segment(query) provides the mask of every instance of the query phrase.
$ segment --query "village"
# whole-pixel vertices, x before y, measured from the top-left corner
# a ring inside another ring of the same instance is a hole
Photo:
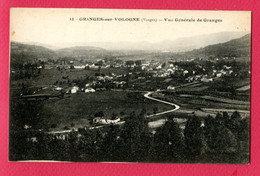
[[[230,77],[239,77],[247,71],[248,78],[250,75],[250,70],[233,68],[235,57],[224,57],[220,58],[183,58],[178,61],[174,61],[170,60],[162,62],[159,60],[130,60],[124,61],[117,59],[99,59],[95,62],[89,62],[84,64],[78,60],[62,59],[54,64],[49,64],[54,61],[43,62],[39,59],[33,67],[38,68],[32,73],[39,73],[43,75],[48,72],[55,76],[54,80],[47,76],[47,83],[37,83],[36,87],[28,94],[20,94],[21,97],[28,100],[49,99],[72,98],[74,94],[83,95],[81,93],[97,95],[98,92],[102,96],[103,92],[119,91],[124,92],[133,92],[140,93],[150,91],[154,91],[154,95],[160,99],[164,99],[165,94],[172,94],[177,95],[181,93],[190,96],[194,94],[207,94],[214,95],[210,87],[216,87],[215,85]],[[91,119],[92,125],[105,125],[121,123],[124,118],[118,111],[117,116],[113,116],[111,113],[100,116],[93,114]],[[236,91],[242,93],[248,90],[248,82],[244,82],[233,88],[232,86],[232,91]],[[217,101],[224,102],[228,100],[222,98],[218,97],[203,98],[203,101]],[[209,103],[203,108],[212,108]],[[64,129],[70,130],[69,125],[65,125]],[[12,72],[11,76],[15,76],[16,72]],[[54,82],[52,85],[50,81]]]
[[[250,90],[250,70],[242,64],[238,63],[234,57],[208,58],[183,58],[178,61],[169,60],[162,62],[158,60],[133,60],[110,62],[103,60],[83,64],[75,60],[64,60],[60,63],[54,64],[49,63],[24,65],[24,71],[10,72],[13,78],[21,76],[30,75],[31,85],[27,88],[23,83],[19,83],[23,91],[18,96],[35,110],[40,104],[40,109],[31,114],[32,119],[19,124],[22,128],[18,129],[15,133],[25,135],[23,140],[32,146],[37,146],[41,143],[47,142],[51,145],[56,143],[64,147],[73,140],[79,150],[85,150],[80,148],[82,141],[94,148],[100,145],[104,145],[97,151],[104,152],[106,139],[114,138],[117,148],[121,146],[124,136],[122,132],[130,125],[133,129],[143,124],[143,119],[147,125],[149,134],[145,140],[154,138],[163,127],[172,123],[177,125],[178,133],[184,138],[191,122],[197,119],[199,124],[198,128],[207,129],[209,120],[213,119],[216,124],[232,122],[223,121],[223,117],[235,118],[241,126],[249,120],[250,113],[249,108],[249,102],[247,98]],[[229,155],[246,148],[247,144],[242,137],[248,133],[244,132],[241,137],[239,145],[241,149],[237,149],[234,144],[227,143],[228,148],[222,149]],[[86,156],[76,155],[78,160],[91,161],[90,156],[95,156],[95,160],[105,160],[100,155],[93,152]],[[173,144],[170,140],[169,145]]]
[[[124,11],[114,9],[109,14],[107,10],[81,9],[55,10],[24,8],[13,8],[10,12],[10,24],[9,80],[9,106],[8,110],[9,118],[9,161],[50,161],[73,162],[120,162],[153,163],[215,163],[246,164],[250,163],[251,79],[251,12],[210,12],[174,11],[150,11],[134,10]],[[240,19],[243,23],[233,23],[235,19]],[[39,19],[36,24],[31,21],[35,18]]]
[[[222,61],[229,60],[226,64],[221,65],[217,64],[220,59],[216,58],[212,60],[203,62],[211,62],[210,66],[205,67],[200,64],[192,67],[182,66],[182,63],[194,62],[194,59],[186,59],[185,61],[175,62],[165,62],[161,63],[153,60],[149,61],[138,60],[134,61],[119,61],[119,63],[113,64],[100,59],[95,63],[82,64],[78,61],[64,61],[59,65],[41,65],[37,66],[37,69],[56,69],[61,71],[63,82],[70,80],[69,76],[73,72],[83,72],[94,71],[95,75],[85,82],[83,87],[83,83],[78,83],[81,85],[75,85],[68,87],[68,84],[64,86],[55,85],[55,90],[73,94],[81,91],[87,93],[92,93],[96,91],[103,91],[109,89],[126,89],[145,90],[168,89],[172,89],[180,84],[198,82],[208,83],[225,76],[236,76],[240,73],[234,73],[232,66],[227,64],[230,63],[230,58],[221,58]],[[155,85],[153,80],[159,81],[160,85]],[[124,70],[122,74],[116,73],[119,70]],[[108,71],[112,68],[116,72]],[[248,70],[248,74],[250,74],[250,70]],[[202,60],[200,57],[198,61]]]
[[[12,121],[12,135],[22,143],[29,144],[32,150],[35,146],[39,147],[41,143],[48,143],[45,147],[56,145],[63,147],[74,145],[80,152],[76,155],[70,154],[69,159],[64,158],[62,153],[57,155],[53,150],[50,157],[46,155],[46,158],[62,160],[73,160],[88,161],[92,161],[91,156],[96,161],[102,161],[107,160],[94,151],[102,153],[107,149],[106,140],[113,140],[116,149],[120,149],[120,145],[125,147],[120,155],[127,151],[125,143],[129,138],[137,140],[126,134],[145,135],[141,138],[150,142],[148,147],[152,150],[161,151],[153,145],[173,145],[173,140],[166,143],[153,141],[161,139],[160,135],[171,133],[161,131],[168,127],[180,136],[180,141],[187,137],[187,130],[195,131],[189,124],[194,123],[201,132],[197,131],[196,135],[204,134],[210,146],[214,144],[209,135],[214,133],[218,128],[223,128],[229,135],[223,139],[228,147],[220,150],[230,155],[243,150],[242,155],[248,155],[246,136],[248,132],[247,127],[250,116],[250,105],[251,81],[250,60],[247,55],[237,56],[194,56],[187,53],[182,55],[165,51],[157,52],[115,52],[103,54],[100,50],[94,50],[92,54],[80,54],[74,53],[73,57],[64,53],[50,57],[39,56],[23,62],[17,59],[10,67],[10,90]],[[207,154],[211,155],[211,151],[205,145],[200,150],[207,150]],[[111,151],[116,158],[114,160],[119,161],[122,156],[117,158],[117,152]],[[86,151],[81,146],[90,147],[93,152]],[[240,142],[234,145],[234,134]],[[224,134],[222,129],[216,138]],[[160,160],[156,155],[146,154]],[[203,143],[204,137],[200,137],[199,142]],[[20,53],[24,48],[18,49]],[[22,55],[18,54],[20,60]],[[83,155],[88,152],[88,156]],[[98,147],[102,149],[94,149]]]

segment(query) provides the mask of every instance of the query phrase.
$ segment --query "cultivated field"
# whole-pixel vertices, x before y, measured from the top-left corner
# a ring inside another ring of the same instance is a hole
[[[114,113],[122,117],[121,113],[128,115],[134,111],[138,114],[145,107],[147,114],[154,114],[154,108],[158,108],[158,112],[172,109],[172,106],[167,105],[144,98],[141,93],[129,92],[107,91],[103,92],[97,92],[88,94],[84,93],[71,94],[71,97],[53,101],[47,100],[44,104],[44,108],[41,115],[45,122],[49,126],[52,124],[57,124],[57,128],[54,130],[62,129],[66,126],[70,126],[73,122],[76,128],[82,127],[89,126],[89,116],[94,116],[94,114],[100,111],[104,112],[105,117],[110,117]]]

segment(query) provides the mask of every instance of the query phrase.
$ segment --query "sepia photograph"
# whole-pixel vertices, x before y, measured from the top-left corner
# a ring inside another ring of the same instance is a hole
[[[77,162],[186,163],[219,164],[250,164],[250,122],[251,78],[251,11],[144,10],[49,8],[10,8],[10,54],[9,117],[9,161],[54,162]]]

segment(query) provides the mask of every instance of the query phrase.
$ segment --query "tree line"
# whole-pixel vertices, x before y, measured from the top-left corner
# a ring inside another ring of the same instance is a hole
[[[203,119],[199,118],[194,115],[188,118],[184,129],[180,128],[179,124],[175,122],[176,115],[169,115],[165,117],[166,121],[165,124],[158,128],[153,130],[149,128],[147,119],[145,117],[146,110],[144,108],[140,114],[133,112],[126,117],[124,125],[111,125],[101,128],[92,130],[83,128],[63,135],[55,135],[42,132],[10,131],[10,145],[9,160],[51,160],[81,162],[104,162],[108,161],[121,162],[153,162],[186,163],[200,162],[201,163],[249,163],[249,118],[243,118],[236,110],[231,116],[227,113],[217,114],[216,117],[209,116]]]

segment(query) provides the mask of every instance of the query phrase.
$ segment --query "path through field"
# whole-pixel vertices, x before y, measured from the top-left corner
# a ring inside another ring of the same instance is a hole
[[[149,96],[154,92],[149,92],[145,94],[144,97],[149,99],[152,100],[166,104],[170,105],[174,107],[173,109],[162,112],[161,112],[151,115],[145,116],[148,117],[152,117],[165,114],[173,112],[181,108],[180,107],[180,106],[176,104],[169,102],[158,99],[151,97]],[[158,119],[160,120],[153,121],[148,123],[148,126],[151,128],[156,128],[164,124],[165,123],[165,119]]]

